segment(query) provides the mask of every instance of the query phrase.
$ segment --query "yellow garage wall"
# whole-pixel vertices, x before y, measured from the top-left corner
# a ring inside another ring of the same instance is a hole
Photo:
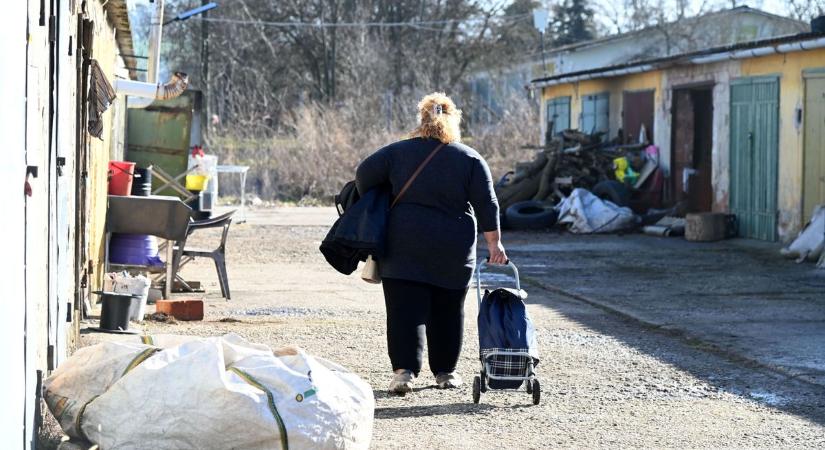
[[[105,224],[107,205],[108,177],[108,167],[114,139],[113,127],[121,127],[125,124],[113,124],[113,105],[103,115],[103,130],[102,139],[89,136],[88,216],[87,231],[88,255],[93,264],[93,272],[89,279],[92,289],[102,288],[104,252]],[[88,11],[90,18],[95,22],[93,56],[98,62],[110,83],[114,84],[114,73],[122,71],[123,62],[120,57],[115,38],[115,29],[107,20],[105,12],[98,2],[89,2],[92,6]]]
[[[611,95],[609,101],[609,138],[615,137],[622,126],[621,119],[621,113],[623,109],[623,91],[655,90],[654,99],[655,108],[662,104],[662,71],[656,71],[634,74],[620,77],[588,80],[545,87],[542,92],[544,101],[557,97],[566,96],[571,96],[571,127],[579,128],[582,109],[582,96],[607,92]],[[542,104],[542,115],[546,112]]]
[[[749,59],[741,61],[741,76],[778,75],[780,80],[779,129],[778,205],[779,211],[778,228],[780,239],[786,241],[793,238],[802,227],[803,163],[804,159],[803,148],[803,128],[796,125],[795,121],[797,108],[802,108],[804,101],[804,87],[803,70],[808,69],[825,67],[825,48]]]

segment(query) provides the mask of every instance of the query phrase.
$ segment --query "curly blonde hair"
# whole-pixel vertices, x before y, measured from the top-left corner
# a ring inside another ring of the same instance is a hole
[[[455,103],[443,92],[436,92],[424,96],[418,104],[418,113],[419,125],[410,133],[411,137],[420,137],[437,139],[443,143],[460,142],[461,138],[460,124],[462,115],[462,111],[456,107]]]

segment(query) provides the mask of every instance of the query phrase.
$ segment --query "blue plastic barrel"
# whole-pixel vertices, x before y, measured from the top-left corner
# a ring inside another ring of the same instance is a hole
[[[110,240],[109,249],[109,262],[115,264],[162,266],[163,262],[159,259],[157,240],[154,236],[148,235],[113,233]]]

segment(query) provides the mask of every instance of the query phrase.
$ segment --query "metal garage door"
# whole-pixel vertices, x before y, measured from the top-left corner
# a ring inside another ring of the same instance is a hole
[[[778,77],[750,77],[734,80],[731,85],[730,148],[730,210],[738,217],[740,236],[771,241],[776,240],[778,150],[778,101],[779,95]]]
[[[622,126],[624,131],[625,143],[638,143],[640,139],[640,131],[643,125],[645,130],[645,137],[644,142],[653,143],[654,129],[654,104],[655,90],[647,90],[643,91],[623,91]]]
[[[571,97],[567,96],[563,97],[557,97],[547,101],[546,119],[548,126],[552,123],[552,134],[554,135],[562,131],[570,128],[570,105]]]
[[[581,124],[580,131],[587,133],[608,132],[609,114],[609,93],[595,94],[583,96],[582,103]]]

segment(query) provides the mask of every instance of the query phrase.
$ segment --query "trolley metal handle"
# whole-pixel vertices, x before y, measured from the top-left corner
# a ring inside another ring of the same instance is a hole
[[[479,306],[482,300],[481,289],[481,277],[482,269],[489,265],[489,261],[483,259],[477,264],[476,271],[476,283],[478,300]],[[520,282],[519,273],[516,265],[512,263],[512,261],[508,260],[503,266],[510,268],[514,276],[515,280],[516,290],[520,290]]]

